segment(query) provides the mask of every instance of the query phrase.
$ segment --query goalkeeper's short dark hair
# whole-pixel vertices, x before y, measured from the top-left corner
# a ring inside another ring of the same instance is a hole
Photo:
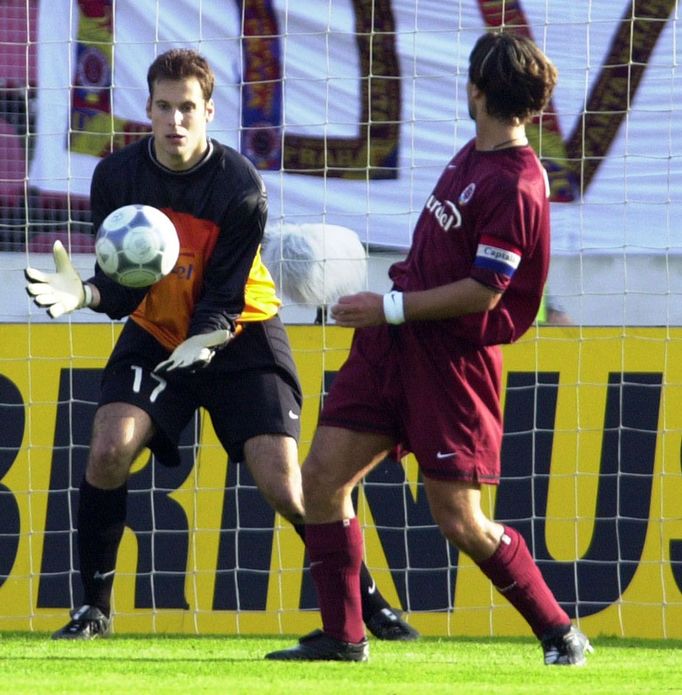
[[[536,44],[529,38],[512,33],[492,32],[481,36],[476,43],[469,57],[469,81],[485,94],[488,114],[500,120],[507,122],[516,119],[525,123],[542,110],[549,101],[557,80],[557,71],[555,67]]]
[[[209,101],[212,97],[215,81],[215,76],[208,62],[204,56],[191,49],[183,48],[175,48],[158,55],[148,69],[147,80],[150,98],[153,96],[154,85],[157,81],[165,79],[172,80],[179,80],[193,77],[197,79],[200,85],[205,101]]]

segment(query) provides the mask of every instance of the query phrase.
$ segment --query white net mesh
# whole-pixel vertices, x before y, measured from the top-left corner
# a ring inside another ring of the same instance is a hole
[[[502,26],[531,35],[559,67],[560,80],[550,107],[528,131],[552,181],[553,249],[547,321],[571,321],[570,327],[540,326],[506,352],[504,478],[499,490],[485,493],[490,512],[522,529],[561,603],[592,632],[682,637],[682,523],[679,512],[680,364],[682,209],[682,118],[678,3],[674,0],[522,0],[330,0],[323,2],[188,0],[8,0],[0,3],[0,264],[7,279],[0,295],[0,432],[0,596],[5,607],[0,627],[52,629],[79,596],[74,537],[77,490],[85,461],[100,372],[120,327],[86,311],[53,325],[23,296],[23,266],[50,267],[52,242],[62,238],[84,275],[93,264],[88,195],[90,178],[99,158],[146,133],[146,68],[156,54],[174,45],[194,46],[208,57],[217,74],[213,136],[249,156],[262,171],[270,196],[268,263],[280,287],[305,396],[302,454],[308,449],[322,392],[346,354],[350,335],[333,327],[308,325],[350,275],[369,289],[387,290],[386,268],[409,246],[411,230],[443,165],[473,134],[464,91],[469,50],[484,28]],[[131,476],[128,527],[120,553],[115,590],[117,630],[297,632],[318,625],[301,542],[265,505],[245,470],[229,463],[204,417],[183,433],[183,466],[173,471],[139,461]],[[367,539],[367,559],[386,598],[412,612],[414,621],[425,633],[518,634],[527,629],[471,563],[444,545],[428,513],[413,460],[384,464],[367,479],[358,501]],[[286,227],[319,232],[321,243],[301,259],[280,242]],[[351,228],[364,252],[348,260],[333,234],[336,227]],[[316,274],[307,294],[292,283],[301,266]]]

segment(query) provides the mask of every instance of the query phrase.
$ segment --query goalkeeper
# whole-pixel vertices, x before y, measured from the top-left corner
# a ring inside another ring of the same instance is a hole
[[[547,176],[526,138],[525,123],[547,104],[556,81],[556,69],[530,40],[503,33],[488,33],[479,38],[470,55],[467,91],[469,112],[475,124],[475,136],[447,165],[419,216],[408,256],[389,270],[394,290],[383,296],[368,292],[341,297],[331,310],[338,325],[356,328],[349,356],[329,390],[310,452],[302,468],[306,515],[306,540],[320,603],[323,629],[302,638],[296,646],[269,654],[270,659],[366,661],[369,653],[362,620],[359,574],[364,544],[350,495],[356,483],[397,444],[413,451],[419,464],[430,509],[444,536],[462,552],[467,554],[528,623],[542,646],[545,665],[582,665],[591,646],[553,596],[520,533],[485,516],[481,506],[481,486],[499,483],[502,430],[500,391],[502,369],[500,344],[517,341],[535,320],[548,271],[550,240]]]
[[[109,213],[125,204],[140,203],[163,209],[173,220],[181,242],[180,256],[174,272],[147,290],[124,288],[97,271],[83,284],[61,243],[54,244],[55,274],[26,269],[28,294],[54,318],[87,307],[116,319],[129,316],[104,371],[85,474],[80,486],[77,524],[80,574],[85,603],[71,612],[71,620],[52,637],[89,640],[110,633],[110,601],[118,550],[126,520],[127,480],[132,463],[145,446],[150,448],[161,464],[179,464],[178,437],[200,405],[209,412],[217,435],[233,463],[244,461],[266,501],[303,535],[304,513],[297,445],[300,429],[302,395],[286,332],[278,315],[279,302],[272,279],[260,259],[259,250],[267,215],[267,194],[255,168],[237,152],[206,135],[214,113],[213,93],[214,74],[203,57],[191,50],[171,50],[157,57],[147,72],[149,95],[146,108],[152,134],[102,160],[95,169],[91,186],[92,219],[95,230]],[[415,639],[418,635],[384,599],[363,566],[364,617],[368,629],[380,639]]]

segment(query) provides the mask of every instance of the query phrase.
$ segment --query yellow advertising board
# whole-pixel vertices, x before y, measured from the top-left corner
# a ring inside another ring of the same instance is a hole
[[[682,329],[542,327],[505,351],[503,479],[499,487],[484,490],[487,511],[522,531],[559,602],[591,634],[682,638],[682,479],[680,468],[680,434],[682,430]],[[199,416],[182,435],[182,465],[175,470],[154,465],[146,453],[136,462],[129,482],[128,523],[121,548],[114,587],[114,625],[117,632],[248,633],[302,633],[320,625],[303,547],[296,533],[265,505],[243,465],[229,463],[207,419]],[[0,350],[0,630],[52,630],[64,623],[67,611],[79,598],[75,529],[78,488],[86,460],[90,424],[98,394],[98,378],[120,328],[107,324],[1,325]],[[527,635],[529,629],[469,559],[448,548],[430,518],[413,458],[384,462],[366,479],[356,501],[365,532],[368,562],[385,597],[410,613],[410,621],[426,635]],[[322,394],[347,355],[351,332],[334,327],[290,326],[289,332],[304,392],[301,455],[305,456],[315,427]]]

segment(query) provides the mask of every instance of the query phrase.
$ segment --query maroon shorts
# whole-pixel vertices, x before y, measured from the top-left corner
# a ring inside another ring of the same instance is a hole
[[[413,452],[424,475],[434,479],[471,481],[494,484],[499,482],[502,421],[500,401],[501,353],[497,346],[478,348],[463,343],[444,345],[437,323],[427,322],[356,330],[349,357],[333,381],[319,420],[320,424],[353,430],[387,434],[393,438],[398,446]]]

